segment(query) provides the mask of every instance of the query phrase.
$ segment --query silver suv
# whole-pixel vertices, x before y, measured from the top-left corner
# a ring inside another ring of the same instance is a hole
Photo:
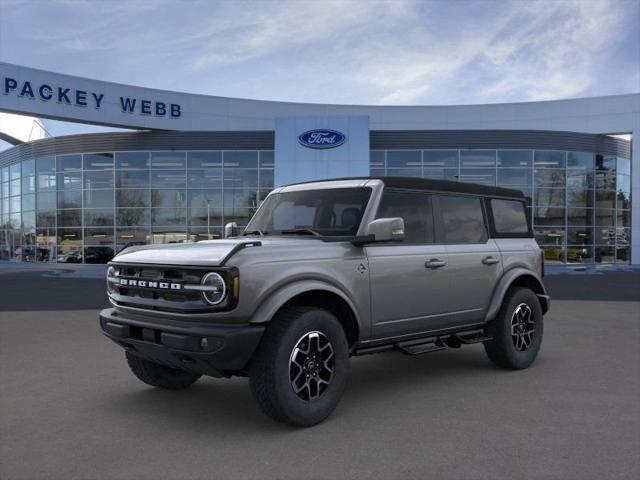
[[[324,420],[335,408],[346,386],[349,357],[394,350],[412,355],[481,342],[492,363],[511,370],[529,367],[541,347],[544,314],[550,306],[542,281],[544,256],[534,240],[522,192],[470,184],[414,178],[345,178],[279,187],[267,197],[241,234],[233,223],[225,227],[226,239],[178,245],[133,246],[118,254],[108,267],[107,286],[112,308],[100,312],[101,328],[107,336],[125,349],[129,367],[140,380],[152,386],[170,389],[185,389],[204,375],[216,377],[249,376],[250,389],[263,411],[272,418],[300,426],[310,426]]]

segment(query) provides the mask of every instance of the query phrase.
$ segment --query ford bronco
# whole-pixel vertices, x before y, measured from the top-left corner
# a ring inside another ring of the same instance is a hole
[[[188,388],[203,375],[215,377],[248,376],[251,390],[262,411],[272,418],[302,427],[322,422],[334,410],[346,386],[349,357],[393,350],[412,355],[481,342],[491,362],[506,369],[522,369],[532,364],[540,349],[543,331],[543,315],[550,307],[543,283],[543,256],[533,237],[524,197],[520,191],[454,182],[416,178],[387,177],[342,179],[283,186],[270,193],[241,233],[235,224],[225,226],[225,239],[188,244],[135,246],[125,249],[110,262],[107,275],[108,298],[114,307],[100,312],[100,324],[104,334],[125,349],[129,368],[143,383],[166,389]]]

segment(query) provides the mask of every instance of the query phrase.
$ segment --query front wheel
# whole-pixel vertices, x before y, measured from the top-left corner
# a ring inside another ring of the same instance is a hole
[[[280,311],[270,323],[249,368],[249,377],[252,394],[265,414],[276,420],[298,426],[311,426],[325,420],[335,408],[345,389],[349,361],[348,346],[345,332],[336,318],[329,312],[318,308],[295,307]]]
[[[499,313],[487,326],[486,331],[492,339],[484,343],[485,350],[490,360],[499,367],[510,369],[523,369],[529,367],[536,358],[541,346],[543,331],[543,315],[540,303],[534,292],[528,288],[516,287],[508,290]]]

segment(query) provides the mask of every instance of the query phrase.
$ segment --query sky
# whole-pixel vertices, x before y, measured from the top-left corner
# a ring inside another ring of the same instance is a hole
[[[640,92],[640,0],[566,0],[546,1],[524,0],[423,0],[355,1],[343,0],[237,1],[155,0],[102,1],[0,0],[0,61],[81,76],[162,89],[224,96],[300,102],[385,105],[438,105],[533,101]],[[106,129],[46,121],[47,128],[53,135]]]

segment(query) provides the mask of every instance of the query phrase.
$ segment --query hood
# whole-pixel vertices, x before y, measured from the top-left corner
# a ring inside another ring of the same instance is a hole
[[[273,237],[267,239],[263,237],[246,237],[220,240],[211,240],[185,244],[170,244],[135,246],[125,249],[114,258],[112,262],[123,263],[173,265],[222,266],[226,260],[245,247],[251,248],[259,243],[264,247],[271,245],[277,245],[288,244],[293,246],[302,244],[307,245],[314,244],[320,241],[309,238]]]

